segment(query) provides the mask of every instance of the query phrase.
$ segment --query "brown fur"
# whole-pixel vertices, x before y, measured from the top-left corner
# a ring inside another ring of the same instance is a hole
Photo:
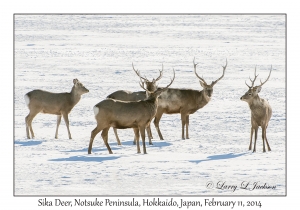
[[[189,115],[195,113],[197,110],[202,108],[209,102],[213,92],[213,87],[219,80],[223,78],[227,64],[227,59],[226,64],[223,68],[223,73],[221,77],[209,85],[196,73],[196,69],[197,63],[196,65],[194,61],[194,71],[197,77],[199,78],[200,84],[203,88],[201,91],[189,89],[174,89],[170,88],[166,91],[161,94],[158,101],[158,107],[157,112],[154,119],[154,124],[157,130],[159,136],[162,141],[163,137],[160,130],[159,126],[159,122],[163,114],[174,114],[181,113],[182,129],[182,139],[185,139],[184,131],[184,127],[186,127],[186,138],[189,138],[188,128],[189,124]]]
[[[140,91],[134,92],[123,90],[118,90],[106,97],[108,98],[115,99],[123,101],[136,101],[143,100],[147,98],[146,91]],[[143,86],[145,83],[147,91],[155,91],[157,88],[156,82],[160,79],[161,79],[163,72],[163,67],[162,65],[162,70],[160,70],[160,74],[157,78],[150,81],[148,79],[141,76],[139,71],[134,68],[133,63],[132,66],[134,71],[139,77],[143,82],[142,81]],[[147,132],[149,140],[149,144],[152,145],[152,134],[150,126],[148,127],[147,128]],[[117,132],[117,128],[113,128],[116,139],[117,139],[118,145],[121,145],[121,142],[118,136]],[[136,143],[136,139],[134,137],[134,144]]]
[[[251,111],[251,128],[250,141],[249,150],[253,149],[252,148],[252,142],[253,132],[255,132],[255,140],[254,145],[253,152],[256,152],[256,144],[258,128],[260,125],[262,129],[263,151],[264,152],[266,152],[265,145],[265,141],[266,141],[268,149],[268,151],[272,151],[267,140],[266,131],[269,122],[272,115],[272,109],[268,102],[269,101],[263,100],[265,99],[260,98],[258,94],[261,90],[262,85],[269,79],[271,72],[270,70],[270,73],[266,81],[259,86],[257,86],[253,87],[255,81],[258,75],[256,75],[256,68],[254,73],[255,77],[253,81],[250,79],[252,83],[252,87],[247,85],[249,89],[240,99],[248,103],[249,107]]]
[[[171,85],[175,78],[175,71],[174,73],[174,77],[170,84],[166,87],[161,89],[156,90],[153,92],[148,92],[148,96],[146,99],[138,101],[123,101],[111,99],[106,99],[102,101],[94,106],[95,118],[97,122],[96,128],[91,132],[91,136],[88,150],[88,154],[91,154],[92,149],[93,141],[96,135],[101,131],[102,131],[101,135],[106,146],[110,154],[112,154],[111,148],[108,143],[108,131],[110,127],[118,129],[133,128],[134,130],[137,148],[137,153],[140,153],[139,136],[140,131],[143,143],[143,151],[146,155],[145,136],[145,129],[148,127],[156,112],[158,104],[158,96],[164,91]]]
[[[25,117],[27,139],[30,139],[29,130],[30,130],[32,138],[34,138],[34,133],[32,127],[32,121],[35,116],[39,113],[52,114],[57,115],[57,126],[55,136],[55,138],[58,138],[58,128],[61,121],[61,116],[63,116],[67,127],[69,138],[70,140],[72,137],[69,128],[69,122],[68,115],[71,111],[74,106],[78,103],[80,99],[82,94],[89,92],[77,79],[73,79],[74,85],[70,93],[54,93],[41,90],[34,90],[25,94],[25,98],[29,100],[28,109],[29,107],[30,113]]]

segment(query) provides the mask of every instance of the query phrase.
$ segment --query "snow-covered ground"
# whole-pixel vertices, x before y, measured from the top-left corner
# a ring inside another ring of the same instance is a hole
[[[163,195],[286,195],[286,107],[285,30],[286,24],[284,15],[15,15],[15,27],[14,120],[14,195],[21,195]],[[163,115],[159,125],[165,140],[160,141],[152,122],[153,141],[154,145],[149,146],[147,140],[147,154],[137,154],[136,146],[132,145],[133,129],[117,130],[123,146],[118,146],[111,128],[109,132],[109,143],[114,154],[109,154],[99,132],[94,141],[92,154],[88,155],[87,150],[91,133],[96,124],[92,107],[114,91],[121,89],[133,91],[140,90],[138,78],[133,71],[131,66],[132,62],[147,78],[156,78],[163,62],[164,74],[158,85],[165,86],[170,82],[173,67],[177,75],[171,88],[188,88],[202,90],[198,80],[193,71],[193,57],[198,63],[198,73],[209,83],[222,75],[222,68],[227,58],[228,64],[224,78],[215,85],[212,99],[206,106],[190,116],[190,139],[181,140],[181,123],[179,114]],[[69,115],[72,140],[68,139],[67,129],[63,120],[60,126],[58,139],[54,139],[56,124],[56,116],[39,114],[34,118],[33,127],[36,135],[35,139],[26,139],[25,118],[29,111],[25,104],[24,94],[34,89],[41,89],[54,92],[70,92],[74,78],[78,78],[90,90],[82,98]],[[248,151],[250,136],[250,111],[247,103],[239,99],[248,90],[244,80],[249,81],[249,76],[253,77],[255,65],[259,75],[257,83],[267,78],[271,65],[273,69],[269,81],[263,86],[260,97],[268,100],[274,111],[267,130],[267,135],[272,152],[262,153],[261,129],[259,129],[257,144],[257,152]],[[272,187],[265,189],[241,189],[247,182],[251,188],[255,185]]]

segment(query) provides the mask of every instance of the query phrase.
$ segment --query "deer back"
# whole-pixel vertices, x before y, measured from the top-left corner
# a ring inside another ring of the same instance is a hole
[[[118,90],[107,96],[107,98],[109,98],[124,101],[135,101],[142,100],[146,98],[146,92],[144,91],[140,91],[134,92],[123,90]]]
[[[123,101],[111,99],[106,99],[95,105],[96,108],[94,108],[95,116],[97,121],[103,123],[111,125],[111,127],[120,128],[129,128],[136,127],[141,124],[145,124],[149,122],[154,116],[156,111],[155,104],[150,103],[146,100],[138,101]]]
[[[159,108],[164,110],[164,112],[169,114],[176,113],[180,113],[181,111],[185,111],[189,114],[195,113],[194,112],[203,107],[209,102],[210,98],[206,97],[203,93],[203,91],[194,90],[190,89],[181,89],[169,88],[169,89],[162,93],[158,99],[158,106]]]

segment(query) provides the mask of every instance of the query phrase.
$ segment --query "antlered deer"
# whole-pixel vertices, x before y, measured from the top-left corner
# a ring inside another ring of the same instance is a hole
[[[262,89],[262,85],[266,83],[270,77],[272,69],[272,65],[271,68],[269,75],[266,80],[259,85],[254,87],[254,83],[258,75],[256,75],[256,68],[255,66],[254,79],[249,78],[252,83],[251,87],[245,82],[249,89],[240,99],[243,101],[247,102],[251,111],[251,130],[250,141],[249,150],[251,150],[253,133],[255,130],[255,137],[253,153],[254,152],[256,151],[256,144],[258,128],[260,125],[262,129],[263,151],[264,152],[266,152],[265,145],[265,140],[268,148],[268,151],[272,151],[267,140],[266,131],[270,119],[272,114],[272,109],[267,100],[260,98],[258,94],[261,90]]]
[[[140,91],[134,92],[123,90],[119,90],[114,92],[108,96],[106,97],[109,98],[124,101],[134,101],[143,100],[147,98],[146,93],[146,91]],[[146,85],[146,89],[151,92],[155,91],[157,88],[156,82],[161,79],[163,72],[163,64],[162,66],[162,70],[159,70],[160,74],[157,78],[150,81],[145,77],[143,77],[141,76],[139,71],[135,69],[133,63],[132,64],[133,69],[137,75],[142,81],[143,87],[145,83]],[[151,126],[147,127],[147,131],[149,140],[149,144],[152,145],[152,140],[151,142],[152,134],[150,127]],[[117,128],[113,128],[118,144],[119,145],[121,145],[121,143],[117,133]]]
[[[94,109],[95,117],[97,124],[96,128],[91,132],[91,136],[88,150],[88,154],[91,154],[93,141],[96,135],[101,131],[102,131],[101,135],[106,146],[110,154],[112,154],[111,148],[108,143],[108,131],[110,127],[121,129],[128,128],[134,128],[135,136],[137,148],[137,153],[140,153],[139,136],[140,131],[143,143],[143,151],[146,155],[145,136],[145,129],[148,127],[156,112],[158,104],[158,96],[170,86],[173,82],[175,78],[175,72],[173,69],[174,76],[170,83],[166,87],[158,89],[152,92],[151,92],[144,88],[140,82],[141,87],[149,93],[146,99],[138,101],[123,101],[111,99],[106,99],[95,105],[93,109]]]
[[[210,85],[206,83],[204,79],[197,74],[196,69],[197,64],[195,64],[195,57],[193,63],[195,75],[199,78],[200,84],[203,88],[201,91],[189,89],[178,89],[170,88],[166,91],[162,93],[160,97],[158,98],[159,104],[156,115],[155,114],[154,124],[157,130],[159,136],[162,141],[163,137],[160,131],[159,122],[163,114],[172,114],[179,113],[181,114],[182,128],[182,139],[185,139],[184,134],[184,128],[186,125],[186,138],[189,138],[188,128],[189,124],[189,115],[204,107],[210,100],[213,92],[213,87],[217,82],[223,78],[227,64],[227,58],[226,60],[226,64],[223,68],[223,73],[221,77],[215,81],[213,81]]]
[[[25,117],[27,139],[30,139],[29,129],[30,130],[32,138],[34,138],[34,133],[32,127],[32,123],[33,119],[38,113],[42,113],[51,114],[57,115],[57,124],[55,136],[56,140],[58,137],[58,128],[60,124],[62,115],[64,119],[68,130],[69,139],[72,139],[71,134],[69,128],[69,122],[68,115],[71,111],[74,106],[78,103],[81,98],[81,95],[90,91],[84,87],[82,83],[81,84],[77,78],[73,80],[74,85],[70,93],[54,93],[41,90],[34,90],[28,93],[24,96],[26,104],[31,112]]]

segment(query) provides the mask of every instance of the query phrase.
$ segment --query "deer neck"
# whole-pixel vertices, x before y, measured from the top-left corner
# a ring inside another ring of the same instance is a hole
[[[257,108],[262,106],[262,102],[260,97],[257,95],[255,96],[254,96],[251,100],[247,101],[250,109],[253,110],[257,109]]]
[[[155,115],[158,105],[158,97],[156,97],[150,96],[149,98],[145,100],[147,102],[148,106],[152,106],[150,108],[151,111],[154,111],[154,115]]]
[[[210,100],[210,97],[205,94],[204,90],[201,90],[197,96],[198,96],[197,99],[198,103],[197,103],[200,108],[204,107]]]
[[[150,96],[146,99],[147,102],[153,104],[157,106],[158,104],[158,97]]]
[[[73,87],[70,93],[71,95],[71,99],[74,104],[74,105],[78,103],[81,98],[81,94],[79,94],[76,90],[74,86]]]

